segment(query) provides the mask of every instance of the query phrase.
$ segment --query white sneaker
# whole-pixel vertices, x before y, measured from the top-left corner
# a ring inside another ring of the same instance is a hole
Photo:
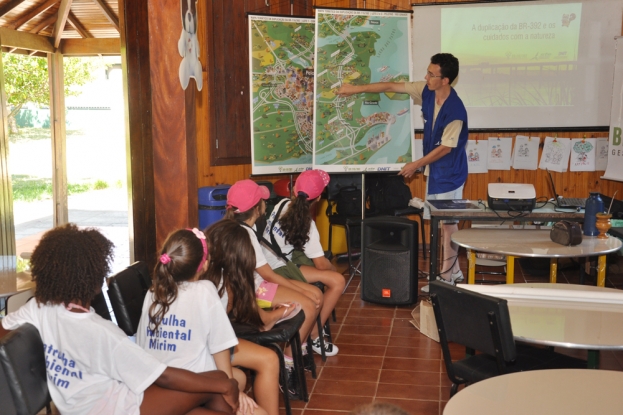
[[[421,291],[424,293],[429,293],[429,288],[430,288],[429,284],[426,285],[421,288]]]
[[[457,271],[459,272],[453,273],[452,273],[451,277],[452,281],[456,282],[460,282],[464,281],[464,276],[461,270]]]
[[[335,356],[338,352],[339,350],[337,346],[330,342],[325,338],[324,341],[324,347],[325,355],[328,356]],[[321,355],[322,354],[322,350],[320,346],[320,339],[318,336],[316,339],[312,341],[312,348],[314,352]]]

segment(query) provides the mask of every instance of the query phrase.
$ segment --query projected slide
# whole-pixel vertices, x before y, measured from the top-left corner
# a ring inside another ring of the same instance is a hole
[[[297,172],[311,168],[313,142],[312,144],[313,78],[314,19],[264,16],[255,16],[249,15],[249,37],[252,135],[252,174],[261,174]]]
[[[314,166],[330,172],[400,170],[405,163],[412,160],[412,131],[409,95],[403,94],[360,94],[345,98],[338,97],[335,92],[343,83],[364,84],[375,82],[392,82],[408,81],[410,72],[410,15],[404,13],[346,10],[316,10],[316,60],[314,138]]]
[[[460,75],[461,97],[466,106],[494,107],[505,106],[561,106],[572,105],[577,86],[572,82],[573,72],[577,71],[578,50],[582,13],[582,3],[513,5],[500,14],[500,8],[491,7],[443,9],[441,15],[441,49],[452,53],[459,58],[461,65]]]

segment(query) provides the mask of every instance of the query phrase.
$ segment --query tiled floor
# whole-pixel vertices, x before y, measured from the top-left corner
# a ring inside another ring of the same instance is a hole
[[[442,414],[445,404],[449,398],[450,384],[446,374],[439,344],[422,335],[409,322],[414,306],[391,307],[367,303],[360,299],[360,279],[356,276],[336,307],[337,322],[331,324],[331,331],[340,350],[337,356],[327,358],[326,364],[316,355],[315,360],[318,367],[317,380],[307,374],[308,390],[310,394],[308,402],[292,401],[293,414],[317,414],[346,413],[358,405],[376,401],[392,402],[414,415],[422,414],[431,415]],[[537,268],[528,273],[520,264],[516,266],[516,282],[548,282],[547,270],[529,263],[524,263],[526,268]],[[618,265],[618,257],[613,257],[609,261],[607,286],[621,288],[623,284],[623,266]],[[600,369],[623,370],[623,353],[602,352]],[[558,280],[562,283],[578,281],[578,267],[570,263],[560,267]],[[460,264],[465,276],[467,267],[464,251],[460,255]],[[464,354],[464,349],[457,347],[452,350],[457,358]],[[428,269],[427,261],[420,260],[420,269]],[[423,286],[427,281],[420,279],[419,286]],[[345,265],[341,262],[337,265],[343,270]],[[585,357],[586,352],[575,353]],[[488,275],[486,279],[496,279]]]

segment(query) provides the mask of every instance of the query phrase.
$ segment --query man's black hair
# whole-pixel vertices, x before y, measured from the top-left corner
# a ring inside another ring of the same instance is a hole
[[[441,76],[449,79],[451,85],[458,75],[459,71],[459,63],[458,59],[451,54],[447,53],[439,53],[432,56],[431,59],[431,63],[440,66]]]

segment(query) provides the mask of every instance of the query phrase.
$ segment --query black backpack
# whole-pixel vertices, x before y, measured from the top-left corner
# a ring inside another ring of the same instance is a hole
[[[347,186],[340,189],[335,199],[336,203],[336,211],[338,215],[345,216],[357,216],[361,217],[362,211],[362,191],[354,186]]]
[[[394,175],[389,175],[373,176],[371,175],[366,177],[366,192],[369,209],[366,214],[373,215],[393,215],[394,210],[408,208],[408,204],[412,197],[410,189],[406,184],[402,176]]]

